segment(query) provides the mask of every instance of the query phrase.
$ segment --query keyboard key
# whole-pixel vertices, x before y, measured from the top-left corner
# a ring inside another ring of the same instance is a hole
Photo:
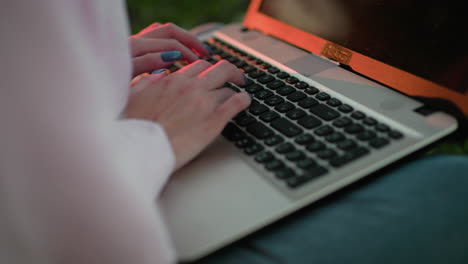
[[[377,123],[377,122],[374,118],[368,117],[366,117],[363,121],[364,124],[370,126],[376,125]]]
[[[285,81],[290,84],[294,84],[298,82],[299,81],[298,78],[292,76],[287,78],[286,79]]]
[[[289,77],[290,75],[288,73],[284,72],[281,72],[277,74],[277,77],[281,79],[285,79]]]
[[[224,129],[223,128],[222,134],[227,140],[232,141],[236,141],[246,137],[246,133],[242,131],[242,130],[232,123],[228,123]]]
[[[316,97],[317,99],[321,101],[325,101],[330,99],[330,95],[324,92],[321,92],[317,94]]]
[[[296,177],[292,177],[286,180],[287,185],[291,188],[296,188],[310,181],[328,173],[328,170],[325,168],[320,166],[316,166],[304,172],[304,174]]]
[[[264,89],[261,85],[257,84],[253,84],[251,85],[247,87],[246,87],[245,91],[251,94],[253,94],[259,91]]]
[[[330,161],[330,165],[334,167],[340,167],[345,165],[352,161],[353,161],[368,154],[369,150],[365,148],[361,147],[359,147],[349,151],[338,157],[331,160]]]
[[[303,152],[299,151],[295,150],[297,151],[295,151],[288,153],[285,155],[286,159],[290,160],[291,161],[297,161],[301,160],[305,158],[305,154]]]
[[[254,66],[250,65],[245,65],[247,66],[242,67],[243,72],[247,74],[252,72],[258,69]]]
[[[307,150],[311,152],[315,152],[325,149],[326,145],[319,141],[314,141],[316,142],[313,142],[306,147]]]
[[[311,129],[319,126],[323,123],[320,120],[313,116],[309,115],[305,116],[298,120],[299,125],[303,126],[304,128]]]
[[[333,133],[325,137],[325,140],[331,143],[335,143],[345,140],[345,136],[342,134],[338,132],[334,132],[336,133]]]
[[[357,120],[360,120],[365,118],[366,117],[364,113],[360,111],[356,111],[352,113],[351,116],[353,118]]]
[[[267,63],[264,63],[261,65],[258,66],[264,70],[268,70],[271,66],[271,65]]]
[[[307,88],[306,87],[305,91],[307,94],[312,95],[317,94],[319,91],[319,89],[315,87],[311,86]]]
[[[311,97],[308,97],[304,99],[300,101],[299,101],[298,105],[303,108],[307,108],[306,109],[318,104],[318,101],[315,99]]]
[[[347,139],[343,141],[338,143],[337,146],[340,149],[346,151],[353,149],[356,147],[357,147],[357,143],[354,141],[350,139]]]
[[[376,128],[377,131],[382,132],[389,132],[390,130],[389,126],[388,126],[384,124],[377,124],[375,128]]]
[[[376,138],[372,139],[369,143],[371,146],[377,149],[381,148],[387,145],[388,143],[389,145],[389,141],[387,139],[383,138]]]
[[[283,154],[291,152],[295,150],[294,146],[290,143],[284,143],[275,148],[275,151],[281,154]]]
[[[247,76],[244,76],[245,84],[241,86],[238,86],[244,88],[249,86],[255,83],[251,80],[252,79],[245,77]]]
[[[248,155],[253,155],[259,152],[263,151],[264,147],[261,145],[257,143],[250,146],[246,146],[248,147],[244,148],[244,153],[246,153]]]
[[[247,64],[244,60],[240,60],[237,62],[233,64],[238,68],[241,68],[247,66]]]
[[[313,160],[309,158],[303,160],[301,160],[297,162],[297,166],[302,169],[307,170],[305,169],[309,169],[317,165],[317,163]]]
[[[282,97],[278,95],[273,95],[275,96],[272,96],[265,100],[265,103],[270,106],[274,106],[282,103],[285,101]]]
[[[266,126],[262,123],[258,122],[256,122],[247,127],[247,132],[248,132],[258,139],[264,139],[273,135],[274,135],[273,130]]]
[[[266,139],[265,139],[264,143],[268,146],[273,146],[283,142],[284,140],[281,136],[277,135],[273,135],[275,136],[270,137]]]
[[[391,138],[396,139],[400,139],[404,136],[403,135],[401,132],[393,130],[394,131],[389,132],[388,134]]]
[[[280,168],[279,170],[275,171],[275,177],[282,180],[285,179],[291,178],[297,175],[295,173],[292,169],[286,167],[284,168]]]
[[[259,105],[250,106],[249,109],[250,113],[251,113],[255,115],[259,115],[269,110],[267,106],[262,104],[257,104]]]
[[[270,122],[280,117],[281,116],[277,113],[273,111],[268,111],[260,115],[260,119],[264,121],[265,122]]]
[[[346,117],[341,117],[343,118],[336,119],[333,123],[334,126],[340,128],[346,127],[347,126],[351,124],[352,124],[352,120],[350,118]]]
[[[249,73],[249,77],[256,79],[265,75],[265,72],[261,70],[256,69],[256,70],[253,71]]]
[[[301,81],[297,83],[296,82],[295,87],[302,90],[307,88],[308,87],[310,86],[306,83],[307,82]]]
[[[322,151],[317,152],[317,156],[321,159],[330,159],[336,156],[337,154],[337,152],[331,149],[323,149],[325,150],[320,150]]]
[[[377,135],[376,133],[372,131],[367,130],[365,131],[364,131],[360,133],[356,136],[358,140],[365,141],[371,140],[372,139],[376,137]]]
[[[346,104],[342,104],[344,105],[340,105],[338,108],[339,111],[344,113],[348,113],[354,110],[353,109],[351,106],[350,106]]]
[[[364,127],[362,125],[358,124],[352,124],[348,126],[343,130],[347,133],[350,134],[357,134],[363,131],[364,131]]]
[[[335,110],[324,104],[319,104],[315,106],[311,108],[310,107],[310,112],[323,119],[324,120],[329,121],[339,117],[340,115],[340,113]]]
[[[298,91],[296,91],[292,93],[287,96],[287,100],[288,99],[294,102],[297,102],[305,98],[306,98],[306,94],[303,94],[305,93]]]
[[[280,132],[284,135],[288,137],[293,137],[298,135],[302,133],[302,129],[288,120],[284,118],[280,118],[278,119],[277,119],[271,123],[271,126]]]
[[[255,142],[252,138],[248,137],[235,141],[235,145],[240,148],[245,148],[250,146],[254,144],[255,144]]]
[[[257,154],[254,159],[256,162],[261,163],[265,163],[270,161],[274,159],[274,157],[272,153],[270,152],[263,152],[258,154]]]
[[[268,67],[268,72],[272,74],[275,74],[279,72],[279,69],[278,69],[274,67],[270,67],[269,69]]]
[[[262,100],[263,100],[274,95],[274,93],[270,90],[264,89],[256,93],[255,94],[255,98]]]
[[[295,142],[301,145],[306,145],[314,141],[315,139],[312,135],[308,134],[303,134],[295,138]]]
[[[294,92],[296,90],[293,87],[289,86],[283,86],[276,91],[276,92],[281,95],[284,96],[288,95]]]
[[[329,105],[333,107],[336,107],[342,104],[341,101],[335,98],[332,98],[328,100],[327,103]]]
[[[295,108],[295,107],[292,103],[288,102],[283,102],[285,103],[282,103],[276,106],[275,109],[281,113],[285,113]]]
[[[284,86],[286,84],[283,81],[279,80],[274,80],[267,84],[267,87],[273,90],[275,90],[279,88]]]
[[[282,161],[275,159],[273,160],[268,162],[264,165],[267,170],[272,171],[277,170],[283,167],[284,167],[284,163]]]
[[[247,126],[255,122],[256,122],[256,120],[253,116],[249,115],[245,115],[238,118],[237,117],[236,123],[240,126]]]
[[[257,81],[263,84],[266,84],[276,79],[273,76],[269,75],[265,75],[257,79]]]
[[[318,128],[314,131],[315,134],[319,136],[326,136],[332,134],[334,131],[332,127],[328,125],[323,125],[325,126],[322,126]]]
[[[286,116],[290,118],[291,119],[296,120],[306,115],[306,112],[304,110],[297,108],[292,110],[291,110],[286,113]]]

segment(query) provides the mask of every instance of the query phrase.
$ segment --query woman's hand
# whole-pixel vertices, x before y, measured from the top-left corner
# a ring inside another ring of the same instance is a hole
[[[221,131],[227,123],[231,119],[250,104],[250,96],[246,93],[237,93],[228,88],[218,88],[228,81],[240,85],[244,84],[243,74],[233,65],[225,61],[221,61],[214,65],[202,60],[199,60],[169,75],[163,73],[147,75],[140,80],[135,86],[126,108],[126,114],[128,118],[144,119],[157,122],[164,127],[174,151],[176,158],[176,168],[180,168],[191,160],[207,146]]]
[[[189,62],[193,62],[199,59],[199,57],[209,55],[209,51],[204,46],[198,39],[187,31],[171,23],[163,24],[154,23],[135,35],[129,37],[132,58],[133,62],[133,77],[143,73],[150,72],[154,70],[164,68],[172,64],[177,60],[181,59]]]

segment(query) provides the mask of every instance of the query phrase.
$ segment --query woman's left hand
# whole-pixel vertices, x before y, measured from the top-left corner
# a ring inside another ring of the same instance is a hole
[[[171,23],[163,24],[154,23],[133,36],[129,37],[133,67],[133,77],[147,72],[151,72],[157,69],[165,68],[180,59],[185,60],[191,63],[199,59],[199,57],[209,55],[209,51],[204,46],[197,38],[187,31]]]

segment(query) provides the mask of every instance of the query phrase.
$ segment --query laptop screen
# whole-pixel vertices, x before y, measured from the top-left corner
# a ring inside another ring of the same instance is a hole
[[[290,0],[286,2],[282,0],[268,0],[261,3],[260,12],[291,25],[377,60],[430,80],[463,94],[468,91],[468,31],[465,27],[466,21],[464,9],[461,5],[462,1],[450,0],[440,1],[399,0],[356,1],[342,0]]]

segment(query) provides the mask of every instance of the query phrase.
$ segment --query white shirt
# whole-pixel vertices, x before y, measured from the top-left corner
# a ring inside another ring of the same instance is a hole
[[[124,1],[96,0],[42,0],[38,1],[12,0],[3,2],[0,11],[0,121],[0,263],[16,263],[117,264],[169,263],[174,261],[174,252],[161,216],[155,202],[174,167],[174,155],[164,132],[160,126],[154,123],[140,120],[123,120],[119,118],[128,98],[131,67],[128,43],[128,26]]]

